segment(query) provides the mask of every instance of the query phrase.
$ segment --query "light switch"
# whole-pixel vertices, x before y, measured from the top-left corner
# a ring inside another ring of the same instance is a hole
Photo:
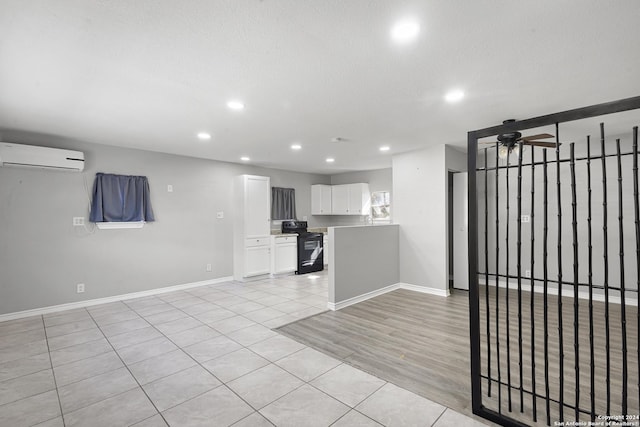
[[[168,186],[167,184],[167,191],[169,192],[173,192],[173,187],[170,183]]]
[[[223,219],[224,217],[224,213],[223,211],[219,211],[218,213],[217,211],[217,219]]]

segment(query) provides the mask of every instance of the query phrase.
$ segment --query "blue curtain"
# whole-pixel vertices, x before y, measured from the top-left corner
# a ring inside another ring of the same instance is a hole
[[[90,222],[115,222],[154,221],[154,216],[150,200],[150,192],[147,178],[143,176],[131,176],[97,173],[94,184],[90,218]]]

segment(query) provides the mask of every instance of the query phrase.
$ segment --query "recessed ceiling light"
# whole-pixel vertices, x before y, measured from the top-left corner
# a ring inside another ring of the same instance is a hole
[[[197,137],[202,140],[209,140],[211,139],[211,135],[209,133],[203,132],[201,132],[197,134]]]
[[[243,110],[245,106],[243,102],[236,100],[232,100],[228,102],[227,103],[227,107],[231,109],[237,111]]]
[[[240,158],[242,159],[240,160],[245,161],[250,161],[250,158],[246,156],[244,156]]]
[[[332,163],[336,161],[335,160],[334,158],[326,158],[326,162],[328,163]]]
[[[402,21],[397,22],[391,29],[391,35],[392,39],[398,43],[407,43],[413,41],[417,36],[420,30],[418,23],[414,20],[407,19]]]
[[[390,150],[390,147],[388,146],[383,146],[378,149],[382,152],[385,152]]]
[[[458,89],[456,89],[449,92],[445,95],[445,99],[447,102],[454,103],[459,101],[463,99],[465,95],[463,91]]]
[[[291,144],[291,149],[296,150],[300,150],[302,148],[300,144],[293,144],[292,146]]]

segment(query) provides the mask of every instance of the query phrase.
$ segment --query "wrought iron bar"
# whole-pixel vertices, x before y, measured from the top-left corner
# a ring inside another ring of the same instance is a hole
[[[637,281],[636,285],[637,289],[640,289],[640,215],[639,198],[638,165],[638,127],[633,127],[633,175],[634,197],[635,236],[636,244],[636,269]],[[638,307],[637,314],[637,342],[640,342],[640,307]],[[638,348],[638,370],[639,374],[638,381],[639,403],[640,401],[640,345]]]
[[[505,297],[506,303],[505,312],[506,334],[507,370],[507,382],[508,386],[507,390],[508,396],[508,411],[512,412],[512,387],[511,383],[510,334],[510,321],[509,286],[509,282],[507,279],[505,290]],[[505,193],[506,203],[506,222],[505,226],[506,230],[505,243],[505,251],[506,255],[505,266],[505,270],[508,275],[509,271],[509,257],[510,253],[509,246],[509,234],[510,212],[509,169],[507,169],[505,177],[506,183]],[[510,164],[510,151],[507,152],[507,164]]]
[[[628,376],[627,357],[627,343],[626,320],[625,285],[624,260],[623,208],[623,190],[622,185],[623,183],[620,144],[620,139],[616,139],[617,164],[618,180],[618,211],[619,233],[619,251],[620,273],[620,294],[621,302],[620,306],[622,343],[622,414],[628,414],[627,409],[627,402],[628,398],[627,393]]]
[[[472,133],[468,133],[468,143],[469,153],[475,153],[467,156],[468,184],[467,204],[468,210],[468,222],[471,226],[467,235],[469,271],[469,314],[470,336],[470,350],[471,354],[470,363],[472,402],[472,412],[495,420],[499,415],[485,407],[482,402],[481,355],[480,313],[478,276],[476,272],[478,264],[478,235],[477,175],[475,171],[477,167],[477,139]]]
[[[579,316],[578,277],[578,246],[577,223],[577,203],[576,188],[575,165],[575,143],[570,143],[570,156],[571,160],[570,165],[572,204],[572,237],[573,251],[574,301],[574,347],[575,389],[575,421],[579,421],[580,385],[579,342]]]
[[[610,385],[610,375],[611,371],[610,362],[610,339],[609,316],[609,292],[608,285],[609,281],[608,260],[608,227],[607,204],[607,184],[606,169],[605,142],[604,123],[600,123],[601,147],[602,178],[603,192],[603,251],[604,275],[605,315],[605,336],[606,370],[606,414],[610,414],[610,398],[611,394]]]
[[[553,124],[578,120],[631,110],[640,109],[640,96],[629,98],[619,100],[566,111],[551,114],[529,119],[516,121],[509,123],[486,128],[474,131],[473,134],[478,139],[516,130],[525,130]]]
[[[522,241],[522,159],[523,145],[521,140],[518,146],[518,169],[517,192],[517,277],[518,325],[518,353],[520,406],[520,413],[524,412],[523,376],[523,350],[522,327],[522,276],[521,261],[522,255],[521,251]]]
[[[640,289],[640,207],[638,201],[638,126],[633,127],[633,198],[634,214],[636,226],[636,289]],[[640,402],[640,346],[638,346],[638,402]],[[636,342],[640,342],[640,307],[638,307],[636,318],[638,335],[636,338]]]
[[[562,278],[563,274],[562,263],[562,214],[561,191],[560,165],[559,161],[560,157],[559,128],[558,123],[555,124],[556,136],[556,175],[557,197],[557,258],[558,264],[557,268],[558,272],[558,300],[557,298],[558,328],[559,360],[559,421],[564,422],[564,358],[563,335],[562,289],[563,291]]]
[[[517,276],[511,275],[499,274],[498,276],[502,278],[506,278],[517,279]],[[639,290],[626,288],[625,291],[628,293],[638,293]],[[599,289],[604,290],[605,288],[604,286],[592,284],[593,289]],[[562,284],[565,285],[569,285],[573,286],[574,285],[573,281],[563,281]],[[589,283],[578,283],[577,285],[580,287],[589,287]],[[547,279],[548,283],[558,284],[558,281],[554,279]],[[620,290],[620,288],[613,286],[609,286],[608,289],[611,290]],[[544,279],[536,278],[535,277],[534,281],[544,281]],[[478,273],[483,273],[482,271]]]
[[[469,224],[471,225],[469,230],[469,261],[470,273],[469,273],[470,285],[472,286],[469,293],[470,303],[473,305],[470,307],[470,321],[471,321],[471,368],[472,368],[473,413],[505,426],[519,426],[524,427],[524,423],[508,416],[506,410],[502,411],[501,394],[506,386],[510,392],[512,387],[515,390],[515,383],[507,383],[506,372],[502,375],[502,378],[496,381],[496,366],[490,365],[491,375],[486,376],[492,389],[493,401],[498,400],[498,410],[488,408],[482,402],[481,379],[484,378],[483,372],[480,370],[480,330],[483,327],[480,321],[480,313],[479,306],[481,303],[478,295],[478,278],[479,274],[478,259],[477,255],[479,247],[476,240],[480,231],[481,223],[477,220],[478,197],[476,192],[477,171],[483,170],[482,168],[478,168],[475,160],[478,158],[475,153],[477,153],[478,138],[518,131],[556,124],[556,130],[558,129],[558,124],[573,120],[585,119],[615,112],[640,109],[640,97],[631,98],[610,103],[603,104],[469,132],[468,144],[469,150],[468,168],[469,171],[470,194],[469,194]],[[550,326],[552,328],[556,327],[556,314],[550,311],[549,308],[555,308],[553,301],[550,302],[548,298],[549,291],[555,292],[555,289],[549,286],[558,286],[559,293],[566,293],[569,289],[567,286],[570,284],[562,286],[564,284],[564,280],[558,277],[558,281],[549,280],[549,265],[548,266],[549,248],[549,236],[548,235],[550,224],[549,218],[548,165],[545,165],[545,178],[547,190],[545,195],[545,210],[544,213],[546,217],[545,231],[546,235],[539,230],[538,234],[543,234],[544,238],[538,236],[532,236],[536,240],[531,243],[534,250],[531,253],[535,253],[536,246],[541,246],[536,243],[544,240],[544,260],[542,261],[542,254],[536,254],[535,257],[537,259],[531,260],[533,266],[534,262],[543,262],[542,266],[537,266],[540,270],[542,268],[544,271],[545,278],[543,279],[545,297],[545,305],[543,312],[545,324],[545,353],[536,355],[540,358],[545,357],[545,383],[543,392],[540,381],[537,382],[538,393],[532,391],[533,386],[529,387],[530,383],[524,385],[521,383],[524,392],[533,395],[532,402],[535,403],[539,399],[545,400],[547,413],[547,424],[551,422],[551,411],[555,422],[558,419],[563,418],[562,414],[558,417],[558,411],[556,410],[556,405],[560,407],[560,411],[570,411],[573,418],[575,407],[574,404],[581,401],[573,398],[573,390],[569,389],[562,396],[562,387],[560,391],[561,393],[560,399],[558,397],[556,385],[551,385],[549,380],[549,373],[554,377],[558,372],[555,369],[557,362],[553,362],[554,366],[551,365],[552,359],[556,359],[556,354],[550,354],[549,351],[555,352],[555,345],[549,344],[557,339],[549,331]],[[607,280],[601,282],[598,280],[597,286],[592,283],[596,277],[593,270],[593,250],[600,251],[602,247],[600,242],[602,239],[602,235],[596,238],[598,231],[593,229],[593,219],[600,221],[600,215],[593,216],[593,200],[592,186],[594,184],[591,182],[591,164],[595,159],[601,159],[603,164],[603,189],[606,194],[607,181],[606,181],[606,157],[613,157],[614,156],[606,153],[603,149],[600,157],[593,157],[590,148],[587,149],[587,158],[584,158],[587,163],[587,175],[588,175],[588,201],[587,202],[589,212],[587,213],[588,231],[589,232],[589,279],[586,285],[589,289],[589,327],[595,329],[597,317],[593,306],[593,298],[600,295],[594,295],[594,289],[604,288],[605,299],[605,331],[607,340],[607,347],[602,349],[607,353],[603,357],[607,357],[607,378],[603,379],[607,381],[607,409],[604,404],[604,389],[601,397],[598,390],[598,398],[602,400],[602,408],[598,409],[599,414],[611,413],[614,401],[611,401],[611,384],[616,384],[614,392],[617,398],[617,383],[612,383],[612,375],[619,375],[617,370],[614,371],[613,366],[609,363],[613,361],[613,356],[617,353],[611,352],[611,346],[614,342],[610,340],[612,331],[615,335],[618,333],[611,329],[611,320],[614,325],[618,325],[616,317],[611,317],[614,313],[609,305],[609,298],[612,295],[611,292],[617,292],[617,286],[611,286],[608,277],[608,222],[606,218],[603,227],[602,233],[605,235],[607,247],[603,254],[603,258],[605,258],[606,270],[607,270]],[[506,282],[516,280],[515,277],[519,277],[522,280],[522,272],[526,266],[523,266],[520,258],[519,260],[518,276],[511,278],[509,267],[500,269],[499,257],[503,257],[503,263],[506,258],[509,258],[509,254],[506,255],[499,252],[498,246],[503,246],[499,243],[505,236],[500,235],[499,225],[499,217],[501,214],[500,207],[504,213],[505,203],[500,204],[497,200],[495,203],[496,208],[496,231],[494,232],[497,241],[494,242],[496,246],[496,259],[495,261],[496,270],[494,276],[488,267],[492,262],[488,258],[485,260],[484,278],[496,278],[496,305],[497,305],[495,314],[493,313],[493,307],[491,307],[493,298],[489,292],[489,297],[485,295],[485,302],[493,315],[487,314],[488,324],[488,338],[490,333],[498,335],[498,332],[503,334],[503,341],[505,332],[502,327],[504,322],[506,327],[515,326],[515,319],[510,322],[505,320],[505,307],[498,307],[507,292],[512,292],[515,287],[499,295],[500,280],[505,280],[503,276],[507,278]],[[638,288],[640,288],[640,207],[638,207],[638,200],[640,196],[640,181],[638,181],[637,156],[638,156],[637,143],[634,144],[634,152],[631,153],[615,153],[618,158],[625,155],[634,155],[636,169],[634,171],[634,200],[636,210],[639,212],[634,212],[636,217],[635,231],[636,231],[636,263],[637,263],[637,286],[633,286],[635,289],[628,289],[629,287],[628,274],[624,285],[624,297],[633,293],[633,296],[638,295]],[[496,161],[494,165],[487,155],[491,155],[491,149],[485,154],[484,171],[485,171],[485,190],[492,178],[489,171],[495,169],[496,170],[496,193],[503,193],[500,197],[505,197],[505,185],[503,183],[505,175],[499,176],[499,169],[505,168],[508,175],[511,167],[518,167],[520,169],[525,166],[524,162],[517,164],[509,162],[506,165],[502,162],[503,166],[500,165],[500,161],[498,161],[498,153],[496,152]],[[499,336],[489,338],[491,348],[490,353],[495,351],[499,352],[503,360],[505,359],[504,344],[499,341]],[[595,352],[597,350],[597,335],[593,333],[598,331],[589,332],[590,350],[589,350],[590,359],[597,363],[598,362]],[[574,149],[572,159],[560,159],[558,155],[559,150],[556,143],[556,171],[559,172],[561,168],[558,167],[559,163],[570,162],[575,169],[576,162],[583,160],[575,155],[575,148]],[[581,417],[588,417],[590,414],[593,420],[595,414],[595,406],[592,403],[591,408],[587,404],[578,408]],[[489,242],[494,240],[491,238],[491,232],[487,229],[490,221],[486,220],[486,238],[485,241],[487,250],[491,250]],[[565,183],[564,189],[560,181],[566,181],[568,178],[563,177],[557,172],[558,183],[558,190],[567,190],[568,183]],[[582,201],[578,201],[577,198],[582,197],[577,187],[581,180],[576,176],[576,201],[575,206],[577,211],[578,204],[582,205]],[[572,295],[575,296],[576,288],[583,285],[579,283],[576,287],[576,283],[579,282],[580,270],[577,279],[575,273],[570,280],[573,280],[572,284],[574,286]],[[485,211],[490,214],[494,210],[491,207],[492,204],[491,195],[487,195]],[[540,331],[535,331],[533,324],[531,338],[535,340],[534,333],[536,332],[540,335],[543,326],[539,323],[542,319],[538,320],[538,328]],[[637,312],[638,336],[633,338],[640,339],[640,312]],[[528,278],[534,288],[540,278],[533,276]],[[578,326],[585,329],[587,320],[584,315],[581,320],[579,317],[580,324]],[[602,205],[602,212],[607,216],[608,205],[606,199]],[[536,165],[540,164],[539,159],[532,158],[531,160],[532,172]],[[566,206],[567,198],[558,191],[558,199],[560,202],[563,198]],[[595,385],[591,385],[592,401],[595,400]],[[507,203],[513,203],[513,200],[509,198],[513,195],[508,192],[506,193]],[[507,221],[506,229],[508,233],[514,232],[510,230],[509,215],[506,220]],[[539,311],[543,302],[534,302],[534,308],[538,308]],[[586,331],[581,333],[583,334],[579,339],[583,339],[582,347],[587,343],[584,335]],[[640,378],[638,378],[636,393],[640,393]],[[586,384],[583,384],[581,392],[583,401],[584,401],[585,386]],[[585,354],[581,358],[583,364],[586,362],[587,353],[582,349]],[[567,254],[562,254],[559,250],[558,259],[565,258]],[[537,380],[533,370],[534,367],[532,366],[531,377],[533,380]],[[563,327],[562,310],[559,324],[561,329]],[[494,364],[496,360],[496,355],[490,354],[491,359]],[[497,368],[502,369],[503,372],[505,367],[501,363],[498,363]],[[536,343],[536,347],[538,347],[538,353],[541,353],[540,348],[542,343]],[[503,250],[509,251],[509,240],[507,239],[507,245]],[[496,321],[496,328],[494,332],[491,322]],[[604,129],[601,130],[604,149]],[[498,386],[499,396],[496,396],[495,387]],[[532,362],[536,361],[535,352],[533,352]],[[585,377],[581,380],[584,383],[587,380],[584,372],[582,374]],[[510,301],[510,310],[516,301]],[[506,360],[508,367],[511,367],[510,359]],[[566,267],[560,262],[559,270]],[[501,314],[503,318],[496,318],[495,314]],[[532,205],[535,197],[535,189],[532,196]],[[559,306],[563,304],[562,295],[559,302]],[[593,384],[595,375],[592,374],[591,382]],[[507,186],[514,186],[507,180]],[[554,207],[551,207],[552,214],[555,214]],[[560,349],[561,353],[565,352],[563,346]],[[559,245],[566,245],[564,242],[558,242]],[[561,228],[563,226],[560,220],[558,224]],[[520,245],[522,244],[522,235],[520,235]],[[551,155],[550,153],[546,153],[547,150],[543,150],[543,153]],[[549,388],[553,388],[553,393],[550,393]],[[576,240],[577,247],[580,247],[579,242]],[[511,332],[509,331],[509,342],[511,338]],[[570,382],[564,381],[564,384],[569,385]],[[585,367],[579,367],[580,370],[585,370]],[[563,235],[559,231],[558,238]],[[557,281],[558,285],[550,285]],[[595,374],[600,371],[596,367]],[[501,272],[506,272],[506,274],[501,276]],[[638,363],[638,370],[640,370],[640,362]],[[560,371],[561,376],[564,374],[563,370]],[[536,230],[541,226],[535,225]],[[572,396],[568,398],[568,393],[571,393]],[[524,259],[527,266],[530,264]],[[579,292],[579,295],[582,298],[582,292]],[[528,178],[525,173],[523,178]],[[629,199],[624,201],[629,204]],[[568,218],[563,218],[566,223]],[[520,301],[517,302],[520,309]],[[494,349],[497,343],[501,343]],[[566,354],[562,354],[562,360]],[[610,153],[614,148],[609,149]],[[562,169],[563,173],[568,172]],[[516,268],[513,268],[515,275]],[[577,219],[575,222],[579,226]],[[539,369],[541,367],[537,366],[535,368]],[[601,386],[599,381],[599,387],[605,388]],[[631,412],[633,408],[628,408]],[[488,372],[485,368],[484,373]],[[575,375],[572,371],[571,376]],[[532,230],[534,224],[531,224]],[[526,313],[520,313],[521,316]],[[523,319],[526,325],[526,319]],[[534,420],[536,414],[533,414]],[[541,169],[538,174],[542,173]],[[572,206],[572,214],[573,214],[573,206]],[[510,400],[510,408],[512,404]],[[511,250],[512,254],[515,251]],[[639,394],[636,394],[637,399]],[[635,402],[635,399],[630,399]],[[496,166],[493,168],[489,166]],[[613,185],[612,182],[608,184]],[[536,183],[535,186],[540,185]],[[571,196],[573,198],[573,191]],[[567,234],[565,229],[565,236]],[[640,349],[638,352],[640,356]],[[614,141],[608,141],[610,143]],[[569,169],[569,165],[566,166]],[[542,177],[538,177],[540,180]],[[524,343],[524,337],[522,337]],[[538,337],[540,340],[542,337]],[[496,384],[492,384],[494,381]]]
[[[593,306],[593,258],[592,235],[592,200],[591,177],[591,162],[590,157],[591,151],[590,147],[591,145],[590,136],[587,136],[587,193],[588,197],[587,202],[588,207],[587,210],[588,248],[588,275],[589,297],[589,334],[590,356],[590,409],[591,421],[595,422],[596,413],[595,412],[595,364],[594,341]]]
[[[495,276],[496,284],[496,312],[496,347],[497,369],[499,385],[501,382],[501,361],[500,357],[499,322],[499,276],[498,278],[499,270],[499,229],[499,217],[500,213],[499,198],[499,170],[496,168],[495,179],[495,191],[496,213],[496,278]],[[502,414],[502,386],[498,385],[498,413]],[[498,152],[496,149],[496,166],[499,162]]]
[[[500,169],[517,168],[517,165],[512,165],[510,166],[505,165],[497,167]],[[621,156],[625,157],[626,156],[632,156],[634,152],[630,151],[621,153]],[[586,161],[589,159],[586,157],[576,157],[575,160],[576,162],[581,161]],[[559,159],[561,163],[570,163],[570,158]],[[617,154],[608,154],[604,156],[607,158],[612,157],[617,157]],[[601,159],[601,156],[594,156],[589,160],[594,160]],[[522,167],[531,166],[531,163],[523,163]],[[483,171],[485,168],[479,167],[475,171]],[[537,166],[543,163],[539,161],[534,164]],[[491,167],[487,170],[491,171],[495,169],[495,167]]]
[[[585,414],[589,414],[588,410],[582,408],[578,408],[579,412]],[[571,409],[577,409],[573,406],[574,405],[569,403],[565,403],[565,407]],[[560,401],[553,398],[550,398],[550,402],[556,404]],[[525,389],[524,393],[528,395],[532,395],[532,391],[528,390]],[[544,395],[537,394],[536,397],[540,398],[544,398]],[[495,378],[491,378],[492,383],[493,382],[498,383],[498,382]],[[486,376],[481,374],[481,378],[488,379],[490,379]],[[502,385],[506,387],[506,385],[503,381]]]
[[[547,426],[551,424],[550,411],[549,365],[548,352],[549,343],[548,322],[548,178],[547,155],[546,150],[543,150],[543,240],[543,309],[544,315],[543,323],[544,333],[544,363],[545,395],[546,419]]]
[[[535,204],[535,169],[534,146],[531,146],[531,196],[530,219],[530,272],[530,316],[531,338],[531,365],[532,387],[532,399],[533,421],[537,423],[537,409],[536,380],[535,367],[536,363],[535,354],[535,337],[534,294],[534,288],[535,244],[535,233],[534,220],[535,212],[534,208]]]
[[[485,147],[484,152],[484,162],[485,166],[484,179],[484,239],[485,279],[486,316],[487,350],[487,374],[490,379],[491,377],[491,343],[490,320],[490,310],[489,287],[489,259],[488,255],[489,251],[488,242],[488,180],[488,173],[486,169],[487,163],[487,150]],[[491,397],[492,383],[489,379],[487,383],[488,397]]]

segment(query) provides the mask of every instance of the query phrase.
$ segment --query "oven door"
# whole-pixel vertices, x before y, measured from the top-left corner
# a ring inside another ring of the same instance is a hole
[[[324,266],[323,255],[323,235],[319,233],[308,233],[299,235],[298,240],[298,274],[304,274],[323,270]]]

